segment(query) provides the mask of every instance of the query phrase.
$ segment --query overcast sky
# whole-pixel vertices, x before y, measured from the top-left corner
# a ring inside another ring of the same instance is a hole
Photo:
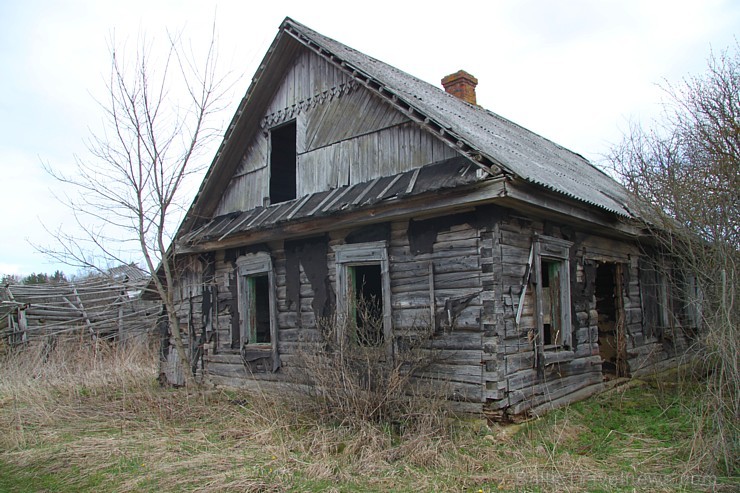
[[[41,224],[53,230],[71,222],[52,194],[55,184],[43,171],[42,161],[62,170],[73,163],[75,155],[85,156],[85,140],[103,119],[94,97],[101,97],[110,65],[108,42],[113,32],[117,41],[134,46],[139,32],[146,32],[149,38],[162,38],[168,30],[182,30],[195,46],[208,41],[213,19],[217,26],[221,70],[241,75],[220,122],[228,122],[283,18],[288,16],[319,32],[438,86],[443,76],[463,68],[479,79],[477,103],[597,162],[620,137],[630,121],[646,121],[660,113],[661,82],[679,82],[683,76],[702,73],[711,49],[717,52],[733,44],[740,29],[740,3],[736,0],[592,0],[384,1],[361,2],[299,1],[204,1],[0,0],[0,200],[3,228],[0,237],[0,273],[14,274],[71,269],[50,262],[30,245],[53,243]]]

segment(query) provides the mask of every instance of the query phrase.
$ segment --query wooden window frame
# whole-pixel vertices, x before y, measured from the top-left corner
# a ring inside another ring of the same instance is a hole
[[[387,245],[385,241],[338,245],[333,248],[335,255],[336,271],[337,315],[340,328],[344,327],[351,316],[350,298],[353,294],[353,289],[350,285],[351,278],[349,269],[356,266],[369,265],[380,265],[383,297],[383,341],[389,352],[392,352],[393,340],[391,294]],[[347,334],[339,334],[341,338]]]
[[[275,278],[271,257],[268,253],[262,252],[253,254],[248,254],[238,258],[236,262],[238,277],[237,288],[238,294],[239,327],[240,333],[240,348],[247,346],[253,349],[263,349],[272,351],[277,361],[277,344],[278,336]],[[267,275],[270,328],[270,342],[266,343],[249,342],[255,338],[256,326],[252,326],[251,321],[254,317],[254,299],[253,292],[253,278]]]
[[[699,329],[703,326],[703,311],[704,299],[703,292],[696,276],[692,274],[686,276],[686,295],[685,306],[687,321],[690,328]]]
[[[643,321],[642,325],[644,338],[652,340],[661,340],[667,330],[670,330],[672,326],[672,297],[670,281],[670,274],[664,263],[653,259],[645,259],[643,269],[647,269],[646,274],[642,274],[640,278],[641,286],[641,305],[643,316]],[[655,316],[654,325],[651,325],[649,321],[645,319],[647,297],[651,295],[654,296],[655,300],[649,300],[655,303]],[[643,282],[647,282],[645,286],[642,285]]]
[[[534,239],[534,250],[533,259],[535,279],[535,307],[536,323],[539,345],[543,350],[552,351],[550,350],[572,349],[572,332],[570,266],[569,255],[572,242],[549,236],[537,235]],[[542,284],[542,260],[557,265],[559,277],[559,290],[560,318],[559,322],[560,332],[560,342],[553,344],[544,345],[544,296]]]

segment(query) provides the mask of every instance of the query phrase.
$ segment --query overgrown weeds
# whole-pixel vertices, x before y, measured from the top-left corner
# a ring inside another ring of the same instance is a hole
[[[469,419],[448,422],[445,433],[400,433],[380,423],[355,423],[352,427],[314,418],[313,413],[298,413],[282,395],[218,389],[198,390],[160,388],[156,382],[156,353],[146,348],[99,348],[87,341],[77,341],[75,345],[60,344],[44,359],[31,349],[3,357],[0,369],[0,491],[26,492],[219,491],[487,491],[737,491],[738,482],[732,478],[716,478],[691,467],[690,456],[693,428],[686,408],[692,401],[676,392],[678,387],[636,382],[519,426],[500,427]]]
[[[443,394],[444,382],[431,383],[418,377],[435,362],[435,353],[427,345],[433,334],[429,324],[422,324],[389,340],[384,333],[383,311],[375,298],[366,300],[361,297],[354,302],[345,321],[334,317],[321,320],[318,325],[318,340],[304,345],[298,354],[297,364],[303,377],[303,398],[295,401],[296,411],[301,414],[307,413],[322,422],[358,429],[368,425],[388,427],[396,434],[412,433],[416,435],[436,434],[444,431],[446,421],[450,414]]]

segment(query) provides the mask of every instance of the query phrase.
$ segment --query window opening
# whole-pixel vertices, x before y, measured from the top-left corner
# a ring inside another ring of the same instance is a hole
[[[270,254],[264,252],[253,254],[248,254],[238,258],[236,262],[238,271],[238,307],[239,315],[235,320],[239,321],[232,326],[232,330],[238,331],[238,339],[232,332],[232,348],[235,342],[239,343],[237,347],[242,349],[246,346],[258,345],[271,347],[277,362],[277,323],[275,293],[275,281]],[[255,349],[263,350],[264,346]]]
[[[573,243],[553,237],[541,236],[536,236],[533,246],[534,267],[536,271],[534,283],[535,287],[536,321],[538,338],[536,338],[537,352],[543,349],[570,349],[572,335],[570,293],[569,250]]]
[[[669,292],[667,284],[667,276],[660,265],[649,259],[641,259],[639,264],[643,315],[643,333],[646,338],[662,337],[664,329],[670,326],[669,307]]]
[[[336,279],[337,285],[337,315],[342,327],[349,331],[340,335],[363,345],[386,346],[388,354],[392,358],[392,343],[393,339],[391,297],[387,244],[383,241],[334,246],[337,271]]]
[[[625,323],[622,299],[622,291],[620,283],[622,269],[620,265],[615,263],[602,263],[597,266],[595,285],[596,310],[598,315],[598,336],[599,352],[602,362],[602,371],[607,379],[620,376],[626,376],[627,372],[625,328]]]
[[[542,279],[541,283],[542,287],[543,319],[543,341],[545,345],[559,345],[563,343],[562,339],[563,329],[561,325],[561,312],[562,308],[561,304],[559,274],[560,266],[560,262],[542,260],[541,265]]]
[[[256,343],[271,343],[270,330],[269,285],[267,275],[260,275],[247,278],[250,307],[250,327],[249,342]]]
[[[353,302],[350,306],[350,318],[355,320],[357,342],[361,345],[370,346],[377,346],[382,344],[384,340],[383,333],[383,298],[381,266],[378,264],[350,266],[348,270],[349,280],[353,293]]]
[[[270,158],[270,174],[269,191],[270,203],[274,204],[289,201],[296,198],[297,153],[296,148],[296,123],[294,121],[270,130],[271,143]]]
[[[687,318],[688,326],[693,329],[698,329],[702,326],[703,312],[703,293],[695,275],[688,275],[686,279],[685,290],[686,288],[685,310]]]

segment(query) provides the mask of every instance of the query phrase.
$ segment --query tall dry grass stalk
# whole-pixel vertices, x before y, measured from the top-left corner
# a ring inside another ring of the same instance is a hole
[[[131,393],[139,394],[153,385],[156,373],[157,353],[149,344],[131,341],[123,347],[100,340],[93,341],[84,336],[70,337],[48,338],[6,351],[0,356],[0,408],[12,408],[13,412],[3,414],[4,420],[10,419],[11,423],[5,423],[6,433],[0,434],[0,444],[10,448],[28,445],[28,436],[25,429],[49,425],[67,416],[71,419],[77,418],[80,412],[76,404],[82,400],[115,394],[124,398]]]
[[[55,337],[42,340],[4,352],[0,357],[0,366],[4,377],[0,383],[0,393],[53,388],[59,390],[86,388],[90,390],[128,384],[140,384],[143,377],[151,377],[156,374],[157,362],[157,354],[155,348],[147,342],[130,341],[124,346],[100,340],[92,340],[82,335],[75,337]]]
[[[16,483],[0,482],[0,486],[20,484],[24,490],[120,492],[137,491],[420,491],[592,491],[600,485],[614,484],[603,491],[622,491],[639,484],[644,491],[675,491],[684,481],[676,476],[662,477],[666,468],[676,464],[676,451],[638,431],[626,441],[621,433],[607,458],[588,455],[601,444],[583,441],[581,435],[590,433],[581,420],[595,413],[588,406],[582,415],[562,409],[538,422],[511,429],[486,427],[482,422],[457,421],[439,422],[445,411],[433,409],[433,400],[421,399],[416,416],[400,413],[402,427],[384,421],[330,421],[300,408],[299,399],[270,392],[158,387],[156,380],[157,353],[146,346],[121,348],[95,345],[86,340],[61,340],[51,352],[38,345],[0,359],[0,473],[13,477]],[[618,399],[605,395],[600,398],[606,409]],[[636,469],[626,474],[620,465],[628,461]]]

